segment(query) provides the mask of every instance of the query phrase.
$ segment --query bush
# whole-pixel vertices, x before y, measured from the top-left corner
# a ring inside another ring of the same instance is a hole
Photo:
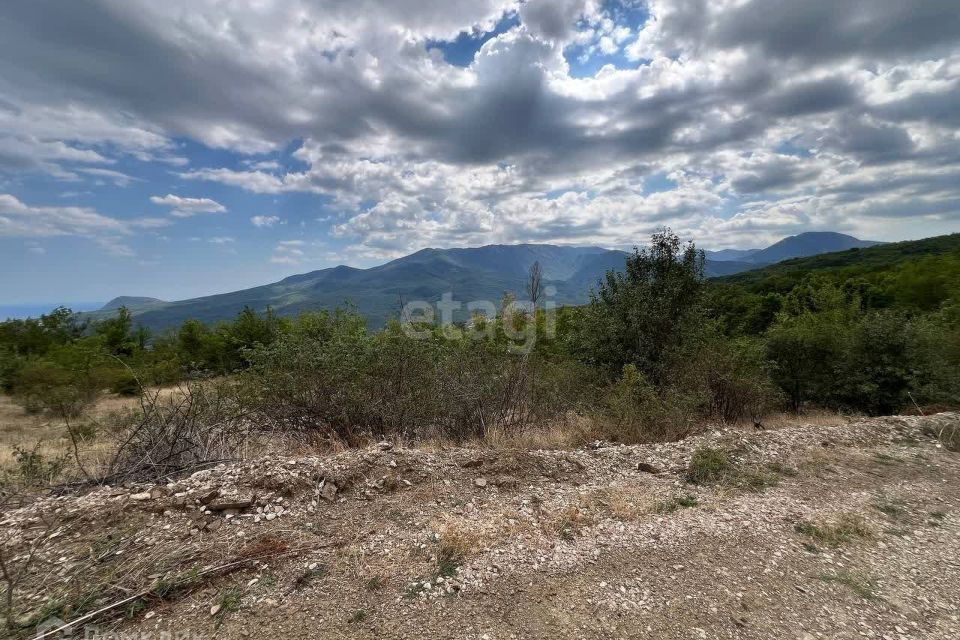
[[[62,474],[68,464],[67,455],[51,458],[40,452],[41,442],[38,441],[32,448],[28,449],[14,446],[13,456],[16,463],[15,480],[26,486],[34,487],[41,486],[46,486],[56,481]]]
[[[638,443],[676,440],[689,435],[695,424],[697,399],[691,395],[672,390],[662,391],[653,387],[641,372],[633,365],[625,365],[623,374],[606,396],[603,419],[608,424],[606,436],[611,439],[626,443]]]
[[[733,473],[733,466],[727,453],[721,449],[703,446],[696,449],[691,458],[686,474],[686,479],[689,483],[702,485],[723,482]]]
[[[157,396],[146,396],[140,410],[117,414],[111,428],[116,447],[105,474],[110,481],[156,481],[213,462],[234,459],[249,446],[256,432],[248,417],[240,396],[231,385],[196,382],[179,388],[178,392],[161,399]]]
[[[806,311],[796,316],[781,314],[766,335],[767,356],[773,364],[772,372],[774,379],[787,395],[792,409],[797,412],[806,401],[812,400],[826,403],[833,393],[838,370],[844,358],[850,333],[849,323],[842,313],[835,311],[816,313]]]
[[[881,312],[865,314],[853,327],[844,357],[836,369],[837,375],[833,383],[832,402],[839,406],[875,415],[883,415],[897,412],[909,403],[909,394],[915,387],[918,363],[913,360],[911,346],[915,341],[912,321],[899,313]]]
[[[727,338],[715,327],[705,329],[696,341],[691,340],[670,362],[671,377],[678,388],[683,389],[686,396],[700,398],[699,414],[728,422],[735,422],[747,418],[757,420],[781,402],[781,394],[771,377],[771,364],[766,358],[765,346],[762,341],[752,338]]]
[[[136,376],[131,372],[127,370],[118,370],[114,375],[109,388],[111,392],[122,396],[131,397],[136,397],[140,395],[141,391],[141,386]]]

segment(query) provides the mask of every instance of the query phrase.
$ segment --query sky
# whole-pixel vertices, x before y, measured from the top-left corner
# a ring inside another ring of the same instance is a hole
[[[0,6],[0,305],[87,304],[125,294],[181,299],[273,282],[285,276],[341,264],[369,266],[425,248],[532,242],[629,248],[663,225],[709,249],[761,247],[802,230],[834,230],[873,240],[910,239],[960,231],[960,15],[955,0],[356,0],[32,0]]]

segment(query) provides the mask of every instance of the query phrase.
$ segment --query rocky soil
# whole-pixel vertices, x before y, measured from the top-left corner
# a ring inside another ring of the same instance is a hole
[[[42,620],[78,621],[70,631],[82,637],[84,624],[159,638],[162,631],[212,638],[577,638],[844,638],[915,639],[960,637],[960,454],[947,451],[936,438],[939,429],[960,427],[960,414],[856,420],[842,426],[800,426],[768,431],[715,430],[682,442],[639,446],[596,445],[575,451],[523,451],[458,448],[436,451],[392,448],[389,443],[330,456],[263,459],[204,470],[165,486],[102,487],[83,495],[51,495],[1,513],[0,534],[7,566],[23,573],[16,590],[18,635],[36,638]],[[688,481],[691,458],[706,447],[728,458],[720,473],[696,485]]]

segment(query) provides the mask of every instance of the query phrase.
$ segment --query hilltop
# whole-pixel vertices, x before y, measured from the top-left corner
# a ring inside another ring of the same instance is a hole
[[[917,240],[883,244],[864,248],[853,248],[843,251],[808,257],[792,259],[753,270],[719,278],[718,282],[743,286],[753,290],[787,290],[809,275],[818,275],[832,278],[839,281],[853,277],[869,277],[922,264],[928,268],[930,261],[948,261],[960,259],[960,233]],[[937,278],[950,276],[929,268],[921,269],[922,275]]]
[[[166,303],[165,301],[156,298],[137,296],[118,296],[107,303],[98,311],[114,311],[126,306],[130,311],[139,310]]]

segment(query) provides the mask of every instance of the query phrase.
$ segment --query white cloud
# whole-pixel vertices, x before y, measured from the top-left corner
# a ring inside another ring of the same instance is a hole
[[[78,172],[97,178],[101,182],[108,181],[120,187],[126,187],[132,182],[140,180],[121,172],[113,170],[98,168],[78,168]]]
[[[69,235],[92,236],[107,233],[128,233],[128,223],[101,214],[91,208],[70,206],[65,207],[29,206],[10,194],[0,194],[0,236],[24,237],[31,238]]]
[[[250,218],[251,223],[255,226],[260,228],[267,227],[271,227],[280,222],[280,218],[278,216],[268,215],[257,215]]]
[[[66,206],[44,206],[28,205],[11,194],[0,194],[0,237],[39,238],[70,236],[91,240],[112,256],[129,257],[135,255],[135,250],[126,242],[141,230],[152,230],[168,225],[170,220],[151,218],[120,219],[105,215],[90,207]],[[45,254],[45,249],[32,242],[28,248],[32,253]]]
[[[304,249],[306,242],[302,240],[286,240],[278,242],[269,261],[275,264],[297,265],[302,263],[306,255]]]
[[[221,245],[235,243],[235,238],[227,236],[216,236],[208,239],[208,242]]]
[[[221,4],[212,0],[172,0],[162,3],[129,1],[51,11],[21,2],[0,26],[0,148],[0,166],[12,171],[44,171],[60,180],[109,179],[102,167],[124,156],[184,165],[178,138],[252,155],[228,166],[177,169],[180,179],[216,182],[259,194],[302,192],[324,195],[337,215],[333,231],[359,254],[388,256],[425,246],[527,240],[625,245],[640,241],[657,225],[666,224],[716,246],[758,245],[761,237],[830,224],[876,237],[900,231],[911,218],[929,234],[960,229],[960,116],[960,14],[951,0],[878,0],[848,5],[831,0],[761,3],[757,0],[649,0],[650,21],[640,28],[613,4],[592,0],[328,0]],[[486,42],[466,69],[449,65],[430,43],[488,30],[505,14],[517,11],[521,25]],[[214,200],[170,195],[151,199],[179,216],[226,211]],[[587,67],[601,54],[630,59],[585,78],[563,51],[578,46]],[[282,155],[294,139],[302,142],[291,166]],[[56,57],[20,54],[53,47],[66,53]],[[274,215],[252,216],[255,226],[279,224]],[[301,258],[282,250],[273,256],[287,264]],[[129,36],[104,40],[104,29]]]
[[[193,216],[202,213],[222,213],[226,212],[226,207],[219,203],[209,198],[196,198],[182,197],[171,194],[164,196],[151,196],[150,201],[155,204],[171,208],[170,215],[183,218]]]

